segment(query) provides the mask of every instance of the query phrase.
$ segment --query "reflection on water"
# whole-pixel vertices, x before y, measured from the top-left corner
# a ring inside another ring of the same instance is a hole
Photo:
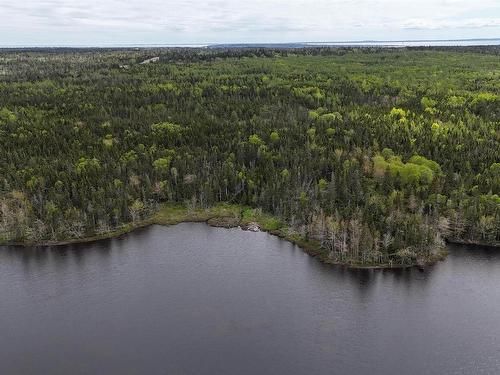
[[[72,373],[169,374],[332,374],[500,374],[500,287],[500,252],[492,248],[451,245],[449,258],[427,269],[356,270],[322,264],[293,245],[267,234],[212,228],[205,225],[188,223],[168,228],[156,226],[142,229],[120,238],[85,244],[56,247],[0,247],[0,367],[2,374]]]

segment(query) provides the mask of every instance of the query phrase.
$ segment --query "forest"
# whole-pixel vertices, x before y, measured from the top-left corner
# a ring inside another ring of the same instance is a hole
[[[452,48],[176,48],[112,49],[0,49],[0,243],[35,243],[85,237],[108,232],[151,216],[167,203],[179,203],[191,208],[209,208],[221,202],[246,205],[273,215],[303,238],[317,240],[333,260],[345,263],[368,264],[410,264],[436,255],[447,241],[500,246],[500,46]]]

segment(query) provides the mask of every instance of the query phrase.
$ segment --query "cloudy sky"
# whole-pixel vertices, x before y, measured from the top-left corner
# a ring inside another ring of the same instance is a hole
[[[48,0],[0,0],[0,45],[103,45],[126,44],[175,44],[198,43],[338,41],[371,40],[488,38],[500,37],[500,0],[275,0]]]

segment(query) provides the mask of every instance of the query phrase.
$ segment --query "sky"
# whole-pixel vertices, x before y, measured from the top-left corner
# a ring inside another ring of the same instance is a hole
[[[124,45],[129,44],[191,44],[256,42],[260,43],[380,40],[500,38],[500,0],[244,0],[48,0],[0,0],[0,45]]]

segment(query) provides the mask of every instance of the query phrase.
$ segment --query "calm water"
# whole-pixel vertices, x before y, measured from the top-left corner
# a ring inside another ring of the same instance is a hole
[[[212,228],[202,224],[183,224],[172,227],[153,226],[118,239],[91,244],[54,248],[0,248],[0,371],[1,375],[18,374],[367,374],[500,374],[500,251],[481,248],[451,247],[449,259],[425,271],[355,271],[323,265],[294,246],[267,234]]]

